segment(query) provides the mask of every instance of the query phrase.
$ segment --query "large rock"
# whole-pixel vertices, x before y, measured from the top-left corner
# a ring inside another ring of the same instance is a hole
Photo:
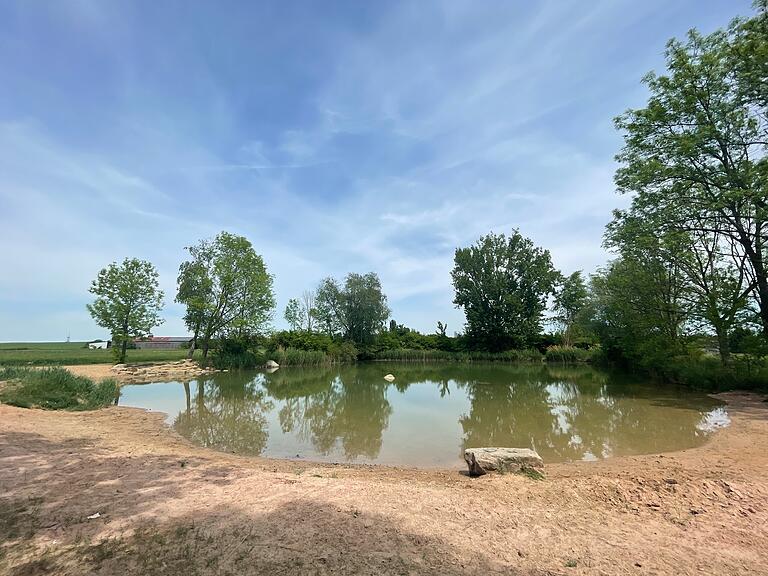
[[[275,369],[279,368],[279,364],[273,360],[268,360],[264,366],[268,369]]]
[[[505,472],[517,472],[524,468],[543,468],[543,460],[533,449],[522,448],[484,447],[482,448],[469,448],[465,450],[464,457],[469,469],[469,475],[474,476],[484,475],[487,471],[494,470]]]

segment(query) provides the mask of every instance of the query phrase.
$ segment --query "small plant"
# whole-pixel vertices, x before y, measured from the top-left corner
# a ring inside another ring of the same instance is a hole
[[[570,559],[565,562],[565,567],[572,568],[576,568],[578,564],[576,560],[574,559]]]
[[[542,472],[535,468],[524,466],[518,472],[519,474],[527,477],[532,480],[539,481],[546,479]]]
[[[0,369],[0,381],[6,381],[6,385],[0,391],[0,401],[12,405],[26,408],[35,407],[51,410],[92,410],[112,404],[119,395],[119,387],[113,379],[107,379],[97,383],[87,377],[77,376],[62,368],[46,368],[42,369],[9,367]]]

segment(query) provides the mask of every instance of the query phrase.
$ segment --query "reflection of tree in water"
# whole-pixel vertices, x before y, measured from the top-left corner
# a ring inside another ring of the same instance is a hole
[[[258,380],[245,381],[237,378],[231,379],[217,377],[216,379],[198,380],[193,399],[189,384],[185,382],[186,409],[175,418],[173,426],[182,435],[198,444],[219,450],[249,455],[258,455],[265,447],[268,439],[267,422],[264,414],[272,409],[273,405],[265,396],[264,391],[260,389]]]
[[[204,446],[246,454],[258,454],[265,448],[268,436],[266,416],[279,404],[278,414],[281,429],[311,443],[320,455],[343,454],[347,459],[378,458],[393,409],[386,394],[402,394],[401,402],[407,402],[410,386],[420,386],[417,396],[424,402],[424,387],[436,387],[429,415],[433,418],[435,405],[445,401],[454,406],[466,395],[469,406],[459,420],[463,433],[462,446],[502,446],[535,448],[547,462],[678,449],[698,445],[706,433],[697,426],[716,403],[684,391],[646,386],[587,367],[524,365],[451,364],[409,365],[386,364],[279,370],[275,374],[234,373],[220,374],[195,386],[186,385],[187,407],[174,421],[174,427],[183,435]],[[382,378],[389,371],[397,376],[391,385]],[[420,438],[413,436],[408,442],[418,445]],[[413,417],[418,418],[418,403]]]
[[[704,433],[696,427],[705,413],[713,407],[711,403],[692,401],[690,393],[681,399],[672,392],[631,383],[588,368],[545,368],[515,371],[514,378],[507,378],[508,384],[500,384],[500,372],[488,378],[478,377],[457,384],[466,389],[471,403],[470,411],[460,419],[464,434],[463,447],[491,446],[534,447],[545,460],[574,460],[589,457],[605,457],[615,454],[647,453],[697,445]],[[679,408],[672,413],[669,408]]]
[[[362,377],[354,367],[326,373],[322,379],[315,373],[312,378],[302,381],[302,374],[288,371],[279,376],[273,374],[268,377],[265,387],[274,398],[282,399],[285,403],[278,413],[283,432],[295,432],[304,440],[309,440],[320,454],[328,455],[340,441],[346,459],[352,459],[363,456],[373,459],[377,457],[381,448],[383,431],[387,428],[392,409],[386,397],[386,392],[389,385],[386,381]]]

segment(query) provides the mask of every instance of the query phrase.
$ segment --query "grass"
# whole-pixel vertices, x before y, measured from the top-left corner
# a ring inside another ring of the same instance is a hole
[[[97,383],[87,377],[77,376],[62,368],[29,368],[8,367],[0,369],[0,382],[4,383],[0,391],[0,402],[28,409],[34,407],[51,410],[92,410],[112,404],[119,394],[119,387],[113,379],[107,379]]]
[[[420,362],[440,361],[465,363],[478,362],[527,362],[540,363],[543,359],[543,355],[535,349],[513,350],[502,352],[452,352],[436,350],[424,350],[392,349],[375,354],[373,359],[379,361]]]
[[[86,348],[86,342],[48,342],[44,343],[0,343],[0,365],[53,365],[115,363],[112,351],[108,349],[101,349],[91,350]],[[126,359],[126,363],[143,363],[181,360],[185,358],[188,351],[184,349],[161,350],[141,349],[128,349]]]
[[[565,346],[555,345],[547,348],[544,359],[548,362],[573,363],[583,363],[592,361],[599,348],[588,350],[571,346]]]

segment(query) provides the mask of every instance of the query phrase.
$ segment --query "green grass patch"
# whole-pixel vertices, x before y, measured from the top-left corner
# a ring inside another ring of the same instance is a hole
[[[0,382],[4,382],[0,390],[0,402],[26,408],[34,407],[51,410],[92,410],[112,404],[118,396],[119,388],[115,380],[107,379],[97,383],[87,377],[77,376],[62,368],[30,368],[6,367],[0,369]]]
[[[85,342],[61,342],[59,343],[0,343],[0,365],[65,365],[114,363],[113,351],[109,349],[88,349]],[[184,359],[188,353],[188,349],[128,349],[126,357],[126,363],[145,363],[180,360]],[[196,355],[201,355],[197,350]]]

